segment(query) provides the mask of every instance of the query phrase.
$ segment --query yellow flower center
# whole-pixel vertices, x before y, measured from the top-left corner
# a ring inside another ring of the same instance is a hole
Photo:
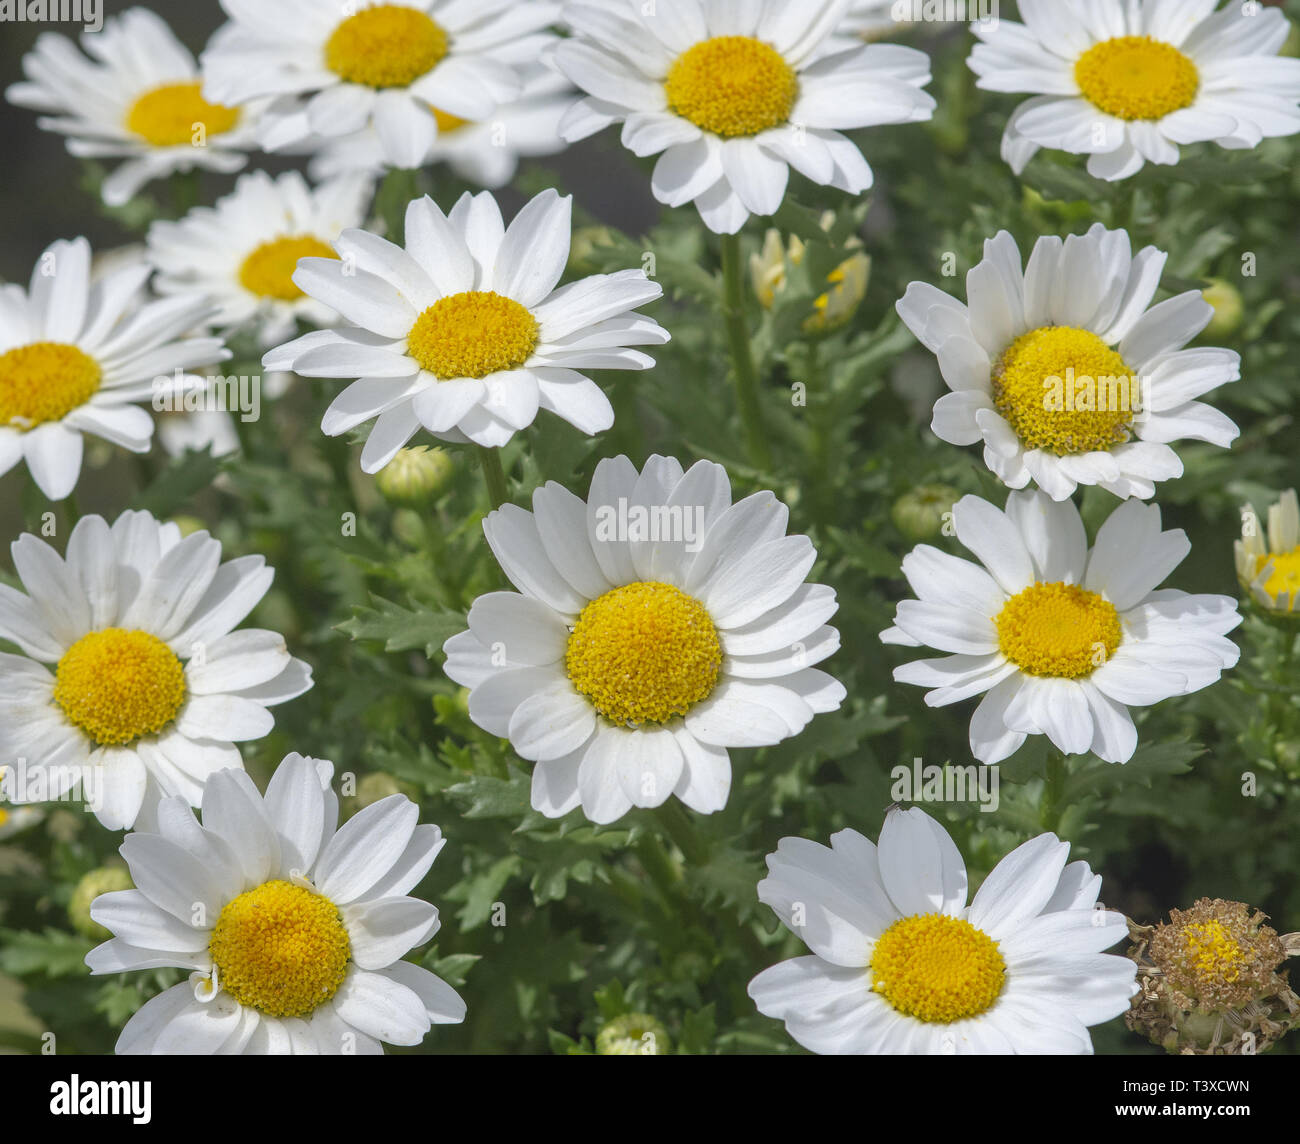
[[[527,362],[538,342],[539,326],[530,311],[520,303],[491,291],[470,291],[443,297],[422,312],[408,334],[408,354],[438,379],[481,378],[499,371],[517,369]]]
[[[145,93],[135,100],[127,112],[126,128],[155,146],[164,147],[186,144],[201,145],[204,137],[222,134],[232,129],[239,120],[240,110],[205,101],[201,95],[201,82],[195,81],[160,86]]]
[[[10,815],[8,810],[0,806],[0,829],[8,822]]]
[[[381,4],[357,12],[336,26],[325,47],[326,66],[345,81],[379,89],[407,86],[434,68],[447,54],[450,41],[445,30],[422,11],[396,4]]]
[[[145,631],[108,628],[88,633],[69,648],[58,662],[53,697],[70,721],[100,746],[126,744],[161,730],[175,717],[186,697],[184,669],[179,659],[159,638]]]
[[[460,130],[467,126],[472,125],[473,121],[465,119],[430,105],[431,110],[436,122],[439,134],[449,134]]]
[[[257,296],[287,301],[292,301],[304,296],[303,291],[291,280],[299,259],[306,257],[338,258],[336,253],[327,243],[311,235],[279,237],[259,245],[244,259],[239,271],[239,281],[244,288]]]
[[[1144,36],[1123,36],[1097,43],[1080,56],[1075,65],[1075,78],[1084,97],[1101,110],[1124,120],[1155,120],[1193,104],[1199,89],[1200,79],[1196,64],[1173,45]]]
[[[798,75],[774,48],[756,39],[742,36],[722,36],[699,42],[680,55],[671,66],[664,84],[669,109],[702,129],[724,137],[752,136],[787,122],[794,107],[798,92]]]
[[[1122,631],[1118,613],[1114,606],[1100,595],[1077,586],[1060,582],[1042,582],[1031,585],[1008,600],[995,620],[1001,652],[1023,671],[1031,675],[1070,678],[1084,677],[1107,661],[1121,643]]]
[[[1285,593],[1289,598],[1290,608],[1294,609],[1297,601],[1300,597],[1300,546],[1286,553],[1265,553],[1256,558],[1255,576],[1259,576],[1271,564],[1270,574],[1263,585],[1263,590],[1274,599]]]
[[[589,602],[579,615],[567,642],[565,668],[574,686],[605,718],[618,725],[662,723],[683,715],[712,692],[721,670],[722,654],[718,633],[706,609],[698,600],[663,582],[634,582],[615,589]]]
[[[979,1015],[989,1009],[998,998],[1005,979],[1005,962],[995,941],[965,920],[932,913],[904,918],[892,924],[875,943],[869,967],[873,991],[882,995],[895,1010],[922,1021],[946,1024]]]
[[[1183,947],[1183,968],[1203,976],[1206,980],[1231,984],[1237,981],[1249,961],[1241,947],[1220,921],[1212,919],[1203,922],[1187,925],[1180,934]]]
[[[241,1004],[278,1018],[306,1016],[335,995],[345,977],[351,952],[350,940],[337,907],[328,899],[308,889],[283,880],[273,880],[241,894],[225,905],[212,931],[208,948],[217,972],[217,984]]]
[[[1108,450],[1128,439],[1134,413],[1141,411],[1141,383],[1122,357],[1091,331],[1063,326],[1040,327],[1017,338],[999,357],[992,371],[992,392],[996,409],[1010,425],[1026,448],[1047,450],[1061,456]]]
[[[0,356],[0,426],[21,430],[26,430],[46,422],[57,421],[89,400],[99,389],[102,374],[99,364],[75,345],[55,342],[38,342],[13,348]]]

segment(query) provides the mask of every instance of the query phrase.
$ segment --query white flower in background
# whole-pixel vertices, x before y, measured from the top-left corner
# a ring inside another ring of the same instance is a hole
[[[872,185],[872,171],[855,144],[841,130],[930,119],[936,102],[921,89],[930,79],[928,56],[901,45],[869,45],[826,56],[822,49],[844,20],[848,0],[820,0],[805,5],[765,0],[743,5],[714,0],[665,0],[648,5],[634,0],[604,5],[570,4],[563,14],[577,36],[560,44],[553,57],[557,67],[589,95],[561,121],[561,134],[571,142],[622,122],[622,143],[638,156],[661,154],[652,176],[655,199],[674,208],[693,201],[707,226],[716,233],[735,234],[751,214],[770,215],[781,206],[791,167],[812,181],[857,195]]]
[[[237,106],[264,97],[276,97],[263,122],[260,138],[267,150],[292,148],[313,137],[343,137],[373,126],[388,166],[411,169],[424,164],[441,128],[435,112],[474,121],[489,119],[497,107],[518,97],[522,81],[509,60],[523,51],[538,52],[547,38],[540,33],[555,20],[559,5],[540,0],[396,0],[386,3],[341,4],[338,0],[282,0],[274,5],[258,0],[221,0],[230,22],[219,29],[202,55],[205,95]]]
[[[196,207],[179,221],[156,221],[148,231],[148,258],[159,271],[153,286],[163,295],[206,295],[218,308],[210,322],[226,334],[253,326],[260,345],[266,349],[294,335],[299,319],[313,326],[329,326],[340,320],[337,313],[305,295],[292,279],[300,257],[336,257],[331,245],[343,230],[364,224],[371,191],[371,180],[357,173],[310,187],[299,172],[288,172],[274,178],[262,170],[240,176],[233,191],[209,207]]]
[[[1293,135],[1300,130],[1300,60],[1277,57],[1290,29],[1282,11],[1232,0],[1216,12],[1216,0],[1020,0],[1019,9],[1023,24],[1005,20],[972,25],[979,40],[968,60],[981,88],[998,92],[1035,93],[1010,115],[1002,141],[1002,156],[1018,175],[1041,147],[1088,155],[1088,173],[1111,182],[1132,176],[1148,161],[1166,166],[1179,162],[1179,145],[1209,140],[1229,149],[1253,148],[1265,138]]]
[[[82,517],[69,537],[66,560],[39,538],[26,533],[11,546],[12,558],[26,593],[0,584],[0,637],[15,643],[24,655],[0,654],[0,762],[16,771],[4,793],[27,792],[20,801],[58,800],[81,784],[81,797],[106,827],[120,830],[149,817],[161,796],[179,795],[198,806],[204,782],[214,770],[243,766],[233,742],[263,738],[274,727],[270,707],[300,695],[312,686],[309,666],[290,656],[282,636],[263,629],[235,629],[268,591],[274,574],[259,555],[221,562],[222,545],[202,530],[183,538],[176,523],[161,523],[145,512],[125,512],[110,526],[99,516]]]
[[[126,203],[148,181],[201,167],[229,174],[245,165],[245,151],[255,148],[255,123],[262,103],[242,110],[204,100],[195,59],[154,12],[136,7],[105,21],[101,31],[84,33],[80,41],[87,55],[79,53],[68,38],[51,32],[42,33],[22,62],[26,81],[13,84],[5,91],[9,102],[47,114],[38,125],[68,137],[67,148],[76,157],[124,160],[103,180],[103,200],[114,207]]]
[[[700,460],[685,474],[677,460],[655,456],[640,473],[625,456],[598,463],[586,502],[552,481],[533,494],[533,513],[507,504],[483,521],[489,546],[518,592],[497,592],[478,597],[468,615],[469,630],[446,641],[446,675],[469,690],[469,716],[489,733],[508,738],[521,757],[533,761],[532,806],[554,818],[580,806],[592,822],[610,823],[634,807],[657,807],[673,795],[701,814],[723,808],[732,782],[728,747],[765,747],[797,734],[819,713],[837,710],[846,690],[814,665],[837,651],[840,635],[825,623],[837,609],[834,590],[804,582],[817,556],[807,536],[786,536],[788,510],[769,492],[759,492],[733,505],[727,472],[717,464]]]
[[[455,175],[471,183],[491,189],[503,187],[515,177],[521,159],[557,154],[568,146],[558,134],[559,121],[576,99],[566,78],[544,67],[533,67],[519,98],[498,108],[486,119],[473,121],[435,111],[439,130],[424,163],[445,163]],[[356,171],[379,177],[387,167],[381,141],[372,127],[325,144],[313,158],[308,169],[314,178],[322,179]]]
[[[970,723],[970,750],[983,763],[996,763],[1016,752],[1029,734],[1046,734],[1057,749],[1070,755],[1090,751],[1106,762],[1127,762],[1137,746],[1137,732],[1128,708],[1146,706],[1207,687],[1238,662],[1239,648],[1225,636],[1242,622],[1234,598],[1158,588],[1191,551],[1183,530],[1162,531],[1159,507],[1128,499],[1111,513],[1089,549],[1081,516],[1071,501],[1057,502],[1038,491],[1010,495],[1004,512],[975,496],[966,496],[952,508],[957,539],[979,559],[980,565],[921,544],[903,560],[903,572],[918,598],[898,604],[894,627],[882,634],[884,642],[951,652],[943,658],[914,661],[895,669],[894,680],[927,688],[926,705],[937,707],[984,695]]]
[[[1215,310],[1195,289],[1151,306],[1167,256],[1151,245],[1132,255],[1129,234],[1095,225],[1083,236],[1039,237],[1025,269],[1015,240],[1005,230],[984,244],[984,259],[968,273],[966,306],[927,283],[913,282],[896,308],[909,329],[936,357],[949,392],[935,403],[931,428],[939,438],[957,445],[984,444],[984,462],[1009,488],[1023,488],[1031,480],[1057,500],[1068,498],[1079,485],[1097,485],[1121,497],[1150,498],[1158,481],[1180,477],[1184,466],[1169,442],[1194,438],[1226,448],[1240,433],[1230,417],[1195,399],[1241,375],[1239,354],[1225,348],[1183,348],[1211,321]]]
[[[1259,604],[1269,611],[1293,614],[1300,599],[1300,503],[1295,489],[1289,489],[1268,511],[1266,536],[1261,532],[1258,519],[1252,510],[1244,514],[1242,539],[1234,542],[1235,565],[1239,581]]]
[[[189,979],[150,999],[125,1025],[115,1046],[117,1054],[381,1054],[383,1044],[418,1045],[433,1023],[459,1023],[465,1016],[465,1003],[442,978],[400,958],[432,937],[440,925],[436,907],[408,895],[424,877],[445,842],[437,825],[417,825],[419,808],[399,793],[375,802],[336,829],[339,805],[330,785],[334,764],[290,753],[277,768],[263,797],[245,773],[228,769],[210,777],[202,796],[202,826],[183,799],[169,798],[159,806],[157,832],[129,834],[120,847],[136,889],[101,894],[91,905],[90,917],[116,935],[87,954],[86,963],[96,975],[171,966],[192,970]]]
[[[506,228],[492,194],[464,195],[446,217],[428,196],[409,203],[405,224],[405,250],[364,230],[346,230],[334,245],[348,266],[335,259],[303,258],[293,279],[306,294],[337,310],[353,326],[309,333],[264,355],[263,367],[319,377],[359,378],[333,401],[321,425],[333,437],[377,417],[360,459],[363,470],[371,474],[384,467],[421,426],[440,439],[497,448],[533,422],[540,408],[553,412],[589,435],[610,428],[614,411],[603,391],[581,371],[587,369],[646,369],[655,361],[629,346],[663,344],[670,335],[654,321],[632,310],[661,296],[662,288],[639,269],[588,277],[556,289],[567,263],[572,199],[547,189],[529,202]]]
[[[201,296],[142,302],[142,290],[150,268],[140,263],[123,265],[92,282],[90,246],[84,238],[54,241],[38,259],[27,291],[15,284],[0,286],[0,475],[25,460],[34,481],[49,500],[61,500],[73,490],[80,476],[85,432],[137,453],[148,452],[154,429],[153,417],[135,404],[153,400],[157,377],[173,378],[176,372],[220,362],[230,356],[219,337],[186,337],[211,314],[211,304]]]
[[[1082,860],[1067,864],[1069,844],[1046,832],[1013,850],[991,871],[968,905],[968,876],[959,851],[942,825],[919,809],[889,811],[876,846],[852,828],[832,835],[830,848],[799,837],[786,837],[766,859],[770,874],[758,885],[758,895],[814,953],[779,963],[756,976],[747,989],[761,1013],[784,1021],[789,1034],[803,1047],[820,1054],[1090,1054],[1093,1046],[1087,1029],[1122,1014],[1136,989],[1134,963],[1126,957],[1102,953],[1129,934],[1124,916],[1097,904],[1102,882]]]

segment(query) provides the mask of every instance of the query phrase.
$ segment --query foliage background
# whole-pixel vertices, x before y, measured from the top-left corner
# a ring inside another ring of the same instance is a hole
[[[457,472],[440,496],[419,508],[391,506],[356,464],[361,440],[326,440],[318,423],[337,386],[304,379],[243,432],[244,457],[221,465],[197,454],[175,463],[89,450],[80,507],[114,517],[127,506],[195,518],[224,542],[227,557],[259,551],[278,569],[275,587],[249,622],[277,629],[315,669],[315,689],[276,711],[276,732],[243,751],[259,786],[289,749],[334,760],[337,772],[392,776],[450,840],[419,892],[441,907],[444,926],[421,960],[461,988],[470,1009],[464,1026],[436,1028],[418,1052],[558,1052],[587,1050],[602,1022],[630,1007],[654,1013],[686,1052],[799,1052],[778,1024],[755,1013],[744,986],[764,966],[805,951],[755,899],[765,855],[787,834],[819,840],[847,825],[875,838],[890,798],[890,768],[900,763],[970,763],[966,734],[972,702],[934,712],[890,673],[911,654],[878,643],[905,588],[898,564],[913,544],[891,521],[891,505],[914,488],[938,481],[1001,503],[1006,495],[972,451],[941,443],[928,431],[929,407],[941,384],[933,360],[901,327],[892,305],[917,278],[957,293],[985,238],[1007,227],[1027,254],[1037,234],[1081,232],[1097,220],[1171,252],[1161,297],[1223,278],[1241,291],[1245,316],[1225,343],[1243,354],[1243,379],[1212,396],[1244,429],[1231,451],[1182,444],[1187,475],[1156,490],[1167,527],[1185,528],[1194,548],[1169,585],[1237,595],[1231,550],[1246,502],[1264,514],[1280,490],[1300,484],[1295,428],[1300,331],[1300,170],[1294,138],[1242,153],[1189,147],[1182,162],[1113,186],[1088,178],[1077,158],[1041,154],[1018,181],[998,157],[998,137],[1016,99],[976,92],[966,66],[967,32],[924,28],[906,38],[932,52],[939,111],[934,123],[858,133],[878,185],[860,202],[796,178],[776,224],[809,240],[809,255],[770,314],[748,299],[774,463],[758,472],[744,454],[727,373],[716,243],[690,209],[661,213],[648,194],[648,166],[620,148],[613,131],[525,171],[502,200],[507,212],[545,185],[576,193],[576,225],[606,223],[619,230],[574,263],[574,274],[636,266],[650,253],[667,297],[649,311],[674,334],[649,373],[602,376],[619,412],[614,430],[593,441],[545,414],[505,450],[516,504],[547,479],[583,494],[602,455],[709,457],[728,466],[736,496],[772,487],[822,554],[812,577],[838,588],[843,649],[826,665],[849,689],[845,706],[776,748],[732,751],[735,779],[727,810],[714,816],[636,812],[602,830],[575,814],[553,823],[529,809],[527,764],[469,722],[461,692],[441,674],[441,641],[460,629],[474,596],[506,585],[480,534],[486,502],[473,456],[453,450]],[[1076,756],[1062,780],[1048,784],[1041,738],[1003,764],[1000,811],[928,804],[954,834],[977,882],[1008,849],[1043,829],[1055,829],[1104,876],[1104,901],[1147,924],[1201,896],[1243,899],[1267,911],[1279,933],[1299,929],[1300,713],[1295,696],[1295,629],[1246,611],[1242,664],[1217,686],[1139,714],[1140,752],[1123,768]],[[67,904],[79,877],[112,857],[119,839],[67,808],[0,849],[0,1040],[20,1052],[52,1029],[61,1051],[110,1052],[121,1022],[180,971],[90,979],[81,960],[91,944],[68,925]],[[29,113],[6,106],[0,127],[10,139],[0,271],[21,281],[50,239],[86,232],[98,249],[139,239],[121,218],[104,218],[58,138],[37,131]],[[854,321],[823,339],[801,334],[803,317],[855,233],[874,260],[868,294]],[[0,480],[0,521],[6,541],[37,527],[47,506],[19,469]],[[196,50],[221,18],[216,6],[157,0],[151,3]],[[1093,1032],[1098,1052],[1155,1052],[1116,1021]],[[6,84],[37,28],[8,25],[0,55]],[[445,209],[464,188],[442,170],[425,171],[425,187]],[[1080,502],[1091,533],[1117,502],[1095,489]],[[257,354],[243,346],[227,372],[258,373]],[[769,220],[752,220],[745,235],[755,251]],[[822,209],[836,212],[830,238],[816,226]],[[230,182],[205,176],[205,203]],[[1243,796],[1243,773],[1256,775],[1257,794]],[[955,254],[956,278],[941,274],[947,253]],[[167,213],[167,185],[149,188]]]

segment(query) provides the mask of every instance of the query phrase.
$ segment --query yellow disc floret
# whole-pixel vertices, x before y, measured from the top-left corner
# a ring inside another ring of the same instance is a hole
[[[798,75],[774,48],[756,39],[742,36],[722,36],[699,42],[680,55],[672,65],[664,82],[669,109],[702,129],[724,137],[751,136],[788,122],[798,95]]]
[[[217,984],[241,1004],[277,1018],[305,1016],[333,997],[345,978],[351,952],[350,939],[337,907],[330,900],[302,886],[276,879],[238,895],[223,907],[210,937],[209,950],[217,975]]]
[[[1256,557],[1255,575],[1259,577],[1267,568],[1269,575],[1262,585],[1263,591],[1275,600],[1284,595],[1288,596],[1291,611],[1295,609],[1297,599],[1300,599],[1300,546],[1285,553],[1265,553]]]
[[[408,352],[422,368],[442,380],[461,378],[481,378],[495,372],[519,368],[527,362],[538,341],[539,325],[528,309],[514,300],[491,291],[470,291],[443,297],[422,312],[408,334]]]
[[[99,390],[102,374],[98,363],[74,345],[56,342],[39,342],[13,348],[0,356],[0,426],[24,431],[46,422],[57,421],[89,400]]]
[[[53,697],[69,720],[100,746],[123,745],[162,730],[174,719],[186,696],[184,669],[179,659],[162,640],[145,631],[108,628],[88,633],[70,647],[57,664]]]
[[[1231,984],[1237,981],[1247,960],[1239,944],[1217,918],[1191,924],[1183,929],[1181,935],[1184,963],[1191,972]]]
[[[708,612],[697,599],[663,582],[634,582],[615,589],[589,602],[580,614],[567,642],[565,668],[576,690],[587,698],[601,715],[618,725],[660,724],[682,715],[710,695],[718,679],[722,662],[721,642]]]
[[[162,85],[145,93],[134,101],[127,113],[126,126],[129,131],[158,147],[185,145],[201,146],[207,137],[227,132],[235,126],[239,118],[239,109],[211,103],[202,98],[200,81]]]
[[[449,41],[446,31],[422,11],[401,5],[382,4],[358,11],[336,27],[325,46],[325,65],[345,81],[378,89],[407,86],[434,68],[448,53]]]
[[[1084,97],[1100,110],[1126,121],[1155,120],[1189,106],[1195,101],[1200,85],[1199,72],[1193,61],[1172,45],[1146,36],[1124,36],[1103,41],[1092,46],[1075,63],[1074,76]]]
[[[885,998],[896,1011],[926,1022],[947,1024],[976,1016],[989,1009],[997,999],[1005,981],[1005,962],[995,941],[967,921],[936,913],[906,917],[892,924],[875,943],[870,963],[871,989]]]
[[[1107,661],[1121,643],[1122,629],[1118,613],[1113,604],[1094,592],[1063,582],[1040,582],[1029,586],[1008,600],[995,620],[1001,652],[1023,671],[1031,675],[1070,678],[1086,676]]]
[[[1141,382],[1121,356],[1091,331],[1063,326],[1040,327],[1017,338],[997,359],[992,372],[992,394],[996,408],[1028,449],[1043,449],[1061,456],[1108,450],[1128,440],[1134,413],[1141,411]]]
[[[239,272],[239,281],[243,287],[259,297],[290,301],[303,297],[305,293],[291,280],[299,259],[306,257],[337,258],[334,250],[322,240],[309,235],[279,237],[259,245],[242,262]]]

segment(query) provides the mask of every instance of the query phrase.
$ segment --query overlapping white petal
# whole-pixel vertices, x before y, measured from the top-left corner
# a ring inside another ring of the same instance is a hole
[[[661,296],[662,288],[639,269],[589,277],[558,287],[569,249],[571,199],[547,190],[531,200],[507,228],[492,194],[464,195],[447,216],[427,197],[413,201],[407,209],[405,249],[361,230],[346,230],[335,244],[343,260],[303,258],[293,279],[307,294],[341,313],[349,325],[331,331],[315,331],[266,353],[262,363],[270,370],[290,369],[308,376],[358,378],[331,405],[321,426],[328,435],[338,435],[373,418],[377,420],[362,456],[362,469],[372,473],[383,467],[420,427],[443,440],[498,448],[533,421],[539,409],[551,411],[588,434],[603,431],[614,422],[609,398],[584,374],[586,369],[646,369],[654,359],[631,347],[666,343],[669,333],[634,309]],[[469,293],[493,293],[525,307],[537,325],[536,343],[519,366],[478,377],[437,377],[410,354],[407,338],[421,313],[442,299]]]
[[[1179,162],[1179,145],[1208,141],[1233,150],[1252,148],[1264,139],[1300,133],[1300,61],[1278,57],[1290,29],[1282,11],[1230,1],[1216,10],[1216,0],[1025,0],[1019,8],[1024,24],[1005,19],[972,25],[978,40],[968,60],[981,88],[1000,92],[1033,93],[1009,117],[1002,141],[1002,155],[1018,175],[1041,147],[1089,155],[1088,173],[1112,182],[1133,176],[1148,162],[1166,166]],[[1098,44],[1126,37],[1145,37],[1179,51],[1197,71],[1197,89],[1191,102],[1158,118],[1130,119],[1109,113],[1087,99],[1074,70],[1081,56]]]
[[[554,64],[587,96],[561,120],[560,135],[573,142],[621,122],[623,144],[639,156],[660,155],[650,184],[657,200],[674,208],[693,201],[706,225],[716,233],[735,234],[751,214],[771,215],[782,202],[791,168],[815,182],[858,195],[873,184],[871,168],[843,129],[929,120],[936,103],[922,88],[930,79],[928,58],[917,50],[896,45],[863,45],[826,53],[828,41],[834,47],[848,15],[849,0],[825,0],[799,5],[770,0],[739,5],[717,0],[687,0],[646,6],[637,0],[621,0],[611,5],[569,3],[563,14],[576,35],[555,49]],[[697,44],[717,37],[746,37],[773,48],[797,77],[798,90],[787,120],[753,135],[724,136],[702,128],[670,107],[664,84],[675,61]]]
[[[554,818],[579,806],[592,822],[610,823],[635,806],[658,806],[673,794],[699,813],[713,813],[725,806],[731,783],[730,747],[771,745],[800,732],[816,714],[838,709],[845,689],[816,665],[838,650],[838,633],[826,624],[837,608],[831,588],[804,583],[816,555],[806,537],[785,535],[788,511],[771,493],[758,493],[732,505],[730,483],[723,467],[703,460],[686,470],[674,459],[654,455],[640,472],[625,456],[599,462],[585,502],[553,481],[534,492],[532,513],[508,504],[483,522],[488,543],[517,592],[480,596],[468,615],[469,629],[445,642],[447,675],[470,690],[469,713],[478,726],[510,740],[518,753],[533,762],[533,807]],[[711,692],[684,714],[665,721],[619,726],[604,717],[573,685],[564,662],[570,632],[584,606],[619,587],[642,581],[670,585],[702,603],[715,627],[724,657]]]
[[[418,168],[427,162],[440,134],[434,111],[476,121],[489,120],[499,107],[517,98],[523,86],[518,64],[536,58],[554,36],[546,30],[558,15],[559,5],[545,0],[513,3],[502,0],[391,0],[388,6],[412,9],[432,21],[445,37],[446,52],[423,73],[406,83],[373,87],[349,80],[329,68],[327,46],[342,23],[373,5],[342,7],[333,0],[300,0],[272,7],[247,0],[222,0],[229,20],[213,37],[201,58],[206,96],[240,106],[263,98],[272,100],[261,122],[259,141],[268,150],[299,150],[371,130],[386,167]],[[387,50],[400,52],[400,46],[389,44]]]
[[[784,838],[767,860],[770,875],[758,884],[758,895],[813,952],[778,964],[755,976],[747,989],[761,1013],[783,1021],[792,1038],[818,1054],[994,1054],[1091,1053],[1087,1028],[1123,1013],[1136,989],[1134,962],[1101,952],[1128,935],[1124,916],[1097,905],[1102,881],[1082,862],[1066,863],[1069,846],[1052,834],[1038,835],[1011,852],[997,865],[968,904],[966,867],[943,826],[919,809],[889,811],[877,846],[851,828],[832,835],[830,848],[798,837]],[[876,942],[899,920],[935,912],[969,923],[995,943],[1005,969],[1002,985],[991,1005],[973,1016],[950,1022],[924,1021],[892,1007],[871,967]]]
[[[1151,246],[1132,254],[1129,234],[1096,224],[1084,235],[1040,237],[1025,265],[1013,236],[1004,231],[985,242],[984,257],[967,275],[967,305],[928,284],[914,281],[895,308],[909,329],[937,358],[948,392],[935,403],[931,428],[942,439],[958,445],[984,444],[984,462],[1009,488],[1023,488],[1032,481],[1058,501],[1068,498],[1079,485],[1097,485],[1121,497],[1151,498],[1158,482],[1180,476],[1184,468],[1170,442],[1192,438],[1227,448],[1240,432],[1224,413],[1197,399],[1240,376],[1240,358],[1234,350],[1184,347],[1210,322],[1214,309],[1194,290],[1152,306],[1166,254]],[[997,405],[994,374],[1000,357],[1017,338],[1031,331],[1058,326],[1090,331],[1121,356],[1138,383],[1118,392],[1132,411],[1126,439],[1107,450],[1063,454],[1022,441]]]
[[[220,338],[188,335],[211,314],[211,303],[202,296],[147,302],[142,291],[149,269],[137,263],[121,265],[95,278],[91,273],[91,249],[85,238],[53,241],[36,263],[27,289],[15,284],[0,288],[0,373],[24,368],[15,360],[6,361],[3,355],[46,343],[73,347],[92,361],[99,377],[91,395],[54,418],[32,420],[15,411],[9,424],[0,424],[0,476],[25,460],[34,481],[51,501],[68,497],[80,478],[84,434],[95,435],[138,454],[149,451],[155,422],[138,404],[175,389],[202,382],[184,371],[221,362],[231,355]],[[20,393],[30,384],[20,380],[10,391]]]
[[[12,546],[14,563],[26,592],[0,586],[0,636],[15,643],[24,654],[0,656],[0,764],[20,770],[27,801],[41,801],[81,784],[81,795],[103,824],[113,830],[151,823],[160,799],[177,795],[198,806],[206,780],[215,770],[243,767],[235,742],[265,736],[273,724],[269,709],[310,689],[311,668],[289,655],[281,635],[260,629],[235,629],[269,590],[273,574],[260,556],[221,562],[221,544],[202,530],[183,539],[176,524],[159,522],[146,512],[126,512],[111,525],[99,516],[82,517],[71,534],[65,558],[37,537],[26,534]],[[146,633],[163,642],[184,669],[184,697],[171,723],[120,746],[103,746],[70,719],[55,695],[58,667],[67,650],[89,633],[112,628]]]
[[[115,935],[86,955],[92,973],[113,973],[167,966],[191,969],[190,980],[151,999],[125,1024],[116,1046],[117,1054],[381,1054],[383,1043],[418,1045],[433,1024],[462,1022],[466,1006],[454,989],[431,972],[401,959],[408,951],[427,942],[439,926],[436,908],[406,894],[424,877],[445,842],[437,826],[415,826],[418,809],[400,794],[376,802],[337,829],[339,805],[331,786],[333,763],[290,753],[277,768],[263,797],[244,773],[228,769],[212,776],[203,793],[201,825],[182,798],[165,798],[158,808],[156,832],[128,834],[121,849],[137,889],[100,895],[91,905],[91,916]],[[224,988],[210,949],[213,930],[229,901],[270,881],[287,881],[321,895],[336,905],[350,945],[346,976],[335,993],[302,1017],[277,1017],[239,1001]]]
[[[952,510],[957,537],[981,562],[977,565],[922,544],[904,559],[903,571],[918,598],[899,603],[894,627],[882,634],[883,642],[948,652],[943,658],[918,660],[895,669],[894,679],[928,688],[926,704],[937,707],[983,695],[970,723],[970,750],[983,763],[996,763],[1017,751],[1028,735],[1045,734],[1059,751],[1092,754],[1108,762],[1127,762],[1137,747],[1137,732],[1128,710],[1205,688],[1238,662],[1239,649],[1226,635],[1242,621],[1233,598],[1189,593],[1159,587],[1191,550],[1182,530],[1162,531],[1159,507],[1128,499],[1112,513],[1088,548],[1080,515],[1071,501],[1056,502],[1041,491],[1011,493],[1004,512],[977,497],[965,496]],[[1005,654],[995,621],[1010,599],[1034,584],[1073,584],[1098,595],[1116,610],[1121,632],[1119,645],[1086,674],[1064,678],[1027,673]]]
[[[256,146],[257,119],[266,101],[259,101],[244,109],[230,129],[204,131],[201,136],[178,144],[156,145],[127,126],[128,115],[138,99],[152,91],[173,85],[199,82],[198,68],[192,56],[157,14],[145,8],[133,8],[105,20],[102,29],[84,32],[80,40],[87,55],[77,52],[68,38],[52,32],[42,33],[22,63],[26,80],[12,85],[5,91],[9,102],[44,113],[39,126],[66,136],[68,149],[74,156],[97,159],[122,160],[103,182],[102,195],[108,206],[121,206],[152,180],[198,167],[228,174],[245,166],[245,152]]]

